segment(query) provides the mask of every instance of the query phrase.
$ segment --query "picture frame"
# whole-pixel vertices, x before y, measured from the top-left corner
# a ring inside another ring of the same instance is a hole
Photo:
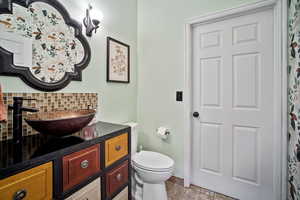
[[[122,42],[117,40],[110,37],[107,37],[107,82],[126,83],[130,83],[130,46]]]

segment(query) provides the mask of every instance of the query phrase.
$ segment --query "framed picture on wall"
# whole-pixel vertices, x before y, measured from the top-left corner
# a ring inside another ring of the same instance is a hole
[[[117,40],[110,37],[107,37],[107,82],[130,83],[130,46]]]

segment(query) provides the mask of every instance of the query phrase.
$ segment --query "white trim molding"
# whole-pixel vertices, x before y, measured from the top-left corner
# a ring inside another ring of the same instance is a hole
[[[276,196],[276,200],[286,199],[287,193],[287,111],[287,0],[262,0],[262,1],[241,5],[241,6],[203,15],[187,20],[184,27],[185,37],[184,54],[185,58],[184,87],[184,93],[185,97],[184,106],[184,129],[186,133],[184,143],[184,186],[189,187],[191,183],[192,151],[192,85],[192,30],[195,25],[212,23],[241,16],[263,11],[263,10],[272,9],[274,13],[274,64],[275,62],[274,71],[274,95],[275,100],[274,113],[274,130],[277,130],[273,141],[275,150],[274,155],[274,172],[273,176],[274,180],[274,196]]]

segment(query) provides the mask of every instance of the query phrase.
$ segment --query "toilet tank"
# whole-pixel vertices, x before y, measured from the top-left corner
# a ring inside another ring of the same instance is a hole
[[[135,122],[129,122],[124,124],[131,127],[131,153],[133,156],[136,152],[137,154],[138,138],[138,124]]]

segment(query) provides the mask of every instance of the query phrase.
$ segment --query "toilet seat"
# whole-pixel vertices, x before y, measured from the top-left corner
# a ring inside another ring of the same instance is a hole
[[[136,154],[135,154],[132,160],[133,165],[138,168],[149,171],[158,172],[168,172],[173,170],[174,162],[171,158],[167,156],[156,152],[146,151],[142,151]]]
[[[171,168],[161,169],[154,169],[141,166],[140,166],[135,163],[133,163],[133,166],[136,170],[136,168],[147,171],[152,172],[161,173],[159,172],[163,173],[166,172],[173,171],[173,170],[172,166]]]

